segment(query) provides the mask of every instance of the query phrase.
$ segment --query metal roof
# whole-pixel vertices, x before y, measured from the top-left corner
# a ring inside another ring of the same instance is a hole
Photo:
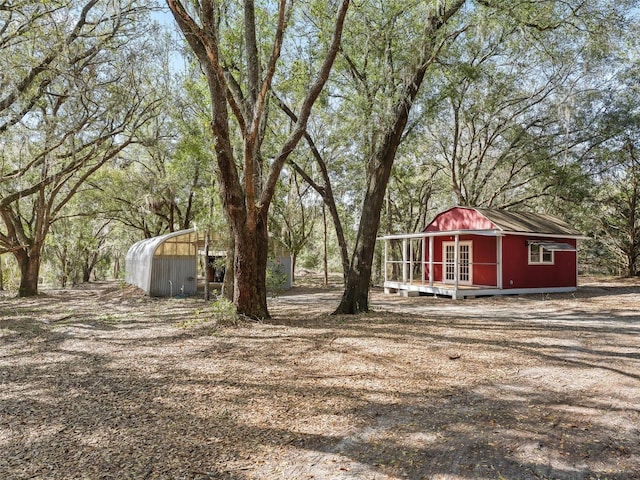
[[[550,215],[526,212],[501,210],[499,209],[475,208],[475,210],[484,216],[493,223],[501,230],[505,232],[517,233],[540,234],[573,237],[583,237],[583,234],[569,225],[569,224]]]
[[[532,245],[538,245],[549,251],[577,251],[576,247],[567,243],[561,242],[539,241],[528,241],[527,244]]]
[[[566,238],[583,239],[587,238],[579,231],[560,219],[546,214],[485,208],[455,207],[438,214],[435,218],[454,209],[465,209],[475,211],[495,226],[495,228],[442,230],[429,232],[425,231],[417,233],[405,234],[390,234],[378,237],[378,240],[386,240],[420,238],[459,234],[463,235],[467,234],[491,236],[502,236],[506,234],[525,235],[535,235],[550,238]]]

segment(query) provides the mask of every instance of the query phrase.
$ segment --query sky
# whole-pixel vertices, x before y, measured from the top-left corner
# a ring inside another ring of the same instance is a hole
[[[166,28],[166,30],[172,34],[175,44],[170,60],[170,66],[173,71],[180,71],[184,70],[185,64],[180,51],[182,47],[182,35],[176,24],[173,16],[165,2],[162,0],[155,0],[160,10],[156,11],[151,14],[151,18],[162,26]]]

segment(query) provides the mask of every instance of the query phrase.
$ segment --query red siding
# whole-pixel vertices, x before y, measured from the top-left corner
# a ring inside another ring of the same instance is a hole
[[[545,238],[508,235],[502,238],[503,248],[503,289],[559,287],[577,287],[576,268],[576,252],[564,251],[554,251],[554,265],[529,265],[527,240],[550,240]],[[491,286],[497,286],[497,238],[488,236],[460,235],[460,241],[472,241],[472,279],[474,285]],[[454,241],[454,236],[434,236],[434,282],[443,282],[443,269],[442,265],[443,255],[443,242]],[[575,247],[576,239],[557,239],[557,241],[567,243]],[[428,259],[428,241],[425,241],[425,259]],[[425,265],[425,280],[428,280],[428,265]]]
[[[480,236],[465,236],[473,239],[473,246],[472,248],[473,256],[472,260],[473,264],[473,285],[497,286],[497,254],[496,237]]]
[[[514,288],[573,287],[577,286],[576,269],[576,252],[566,251],[554,251],[554,265],[528,265],[528,240],[548,240],[550,239],[514,235],[503,237],[503,288],[507,289]],[[576,239],[553,239],[557,241],[567,243],[575,247]]]
[[[443,277],[442,272],[442,265],[437,263],[442,263],[442,244],[443,240],[448,241],[450,237],[434,237],[434,254],[433,263],[434,261],[433,270],[434,274],[432,279],[436,282],[441,282]],[[426,239],[424,243],[425,245],[425,252],[424,257],[428,262],[429,254],[429,250],[428,239]],[[427,264],[424,269],[425,280],[429,280],[429,269]]]
[[[457,207],[448,210],[437,215],[431,223],[425,229],[426,232],[460,230],[480,230],[495,229],[496,225],[491,222],[485,217],[472,208]]]

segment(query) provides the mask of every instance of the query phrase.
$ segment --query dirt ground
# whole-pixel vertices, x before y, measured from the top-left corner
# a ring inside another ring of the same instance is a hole
[[[357,316],[329,316],[339,301],[340,289],[301,286],[269,302],[273,320],[222,327],[209,320],[212,307],[199,299],[152,299],[111,282],[70,290],[47,291],[32,300],[0,296],[0,479],[387,479],[640,479],[640,280],[582,279],[583,286],[574,294],[478,298],[457,301],[430,297],[404,298],[372,291],[373,313]]]

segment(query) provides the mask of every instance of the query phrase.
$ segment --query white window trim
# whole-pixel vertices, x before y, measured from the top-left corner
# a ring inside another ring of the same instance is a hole
[[[555,254],[554,250],[546,250],[543,245],[535,244],[528,244],[528,265],[555,265]],[[534,245],[540,248],[540,261],[532,261],[531,253],[532,247]],[[551,261],[544,261],[543,251],[551,253]]]

